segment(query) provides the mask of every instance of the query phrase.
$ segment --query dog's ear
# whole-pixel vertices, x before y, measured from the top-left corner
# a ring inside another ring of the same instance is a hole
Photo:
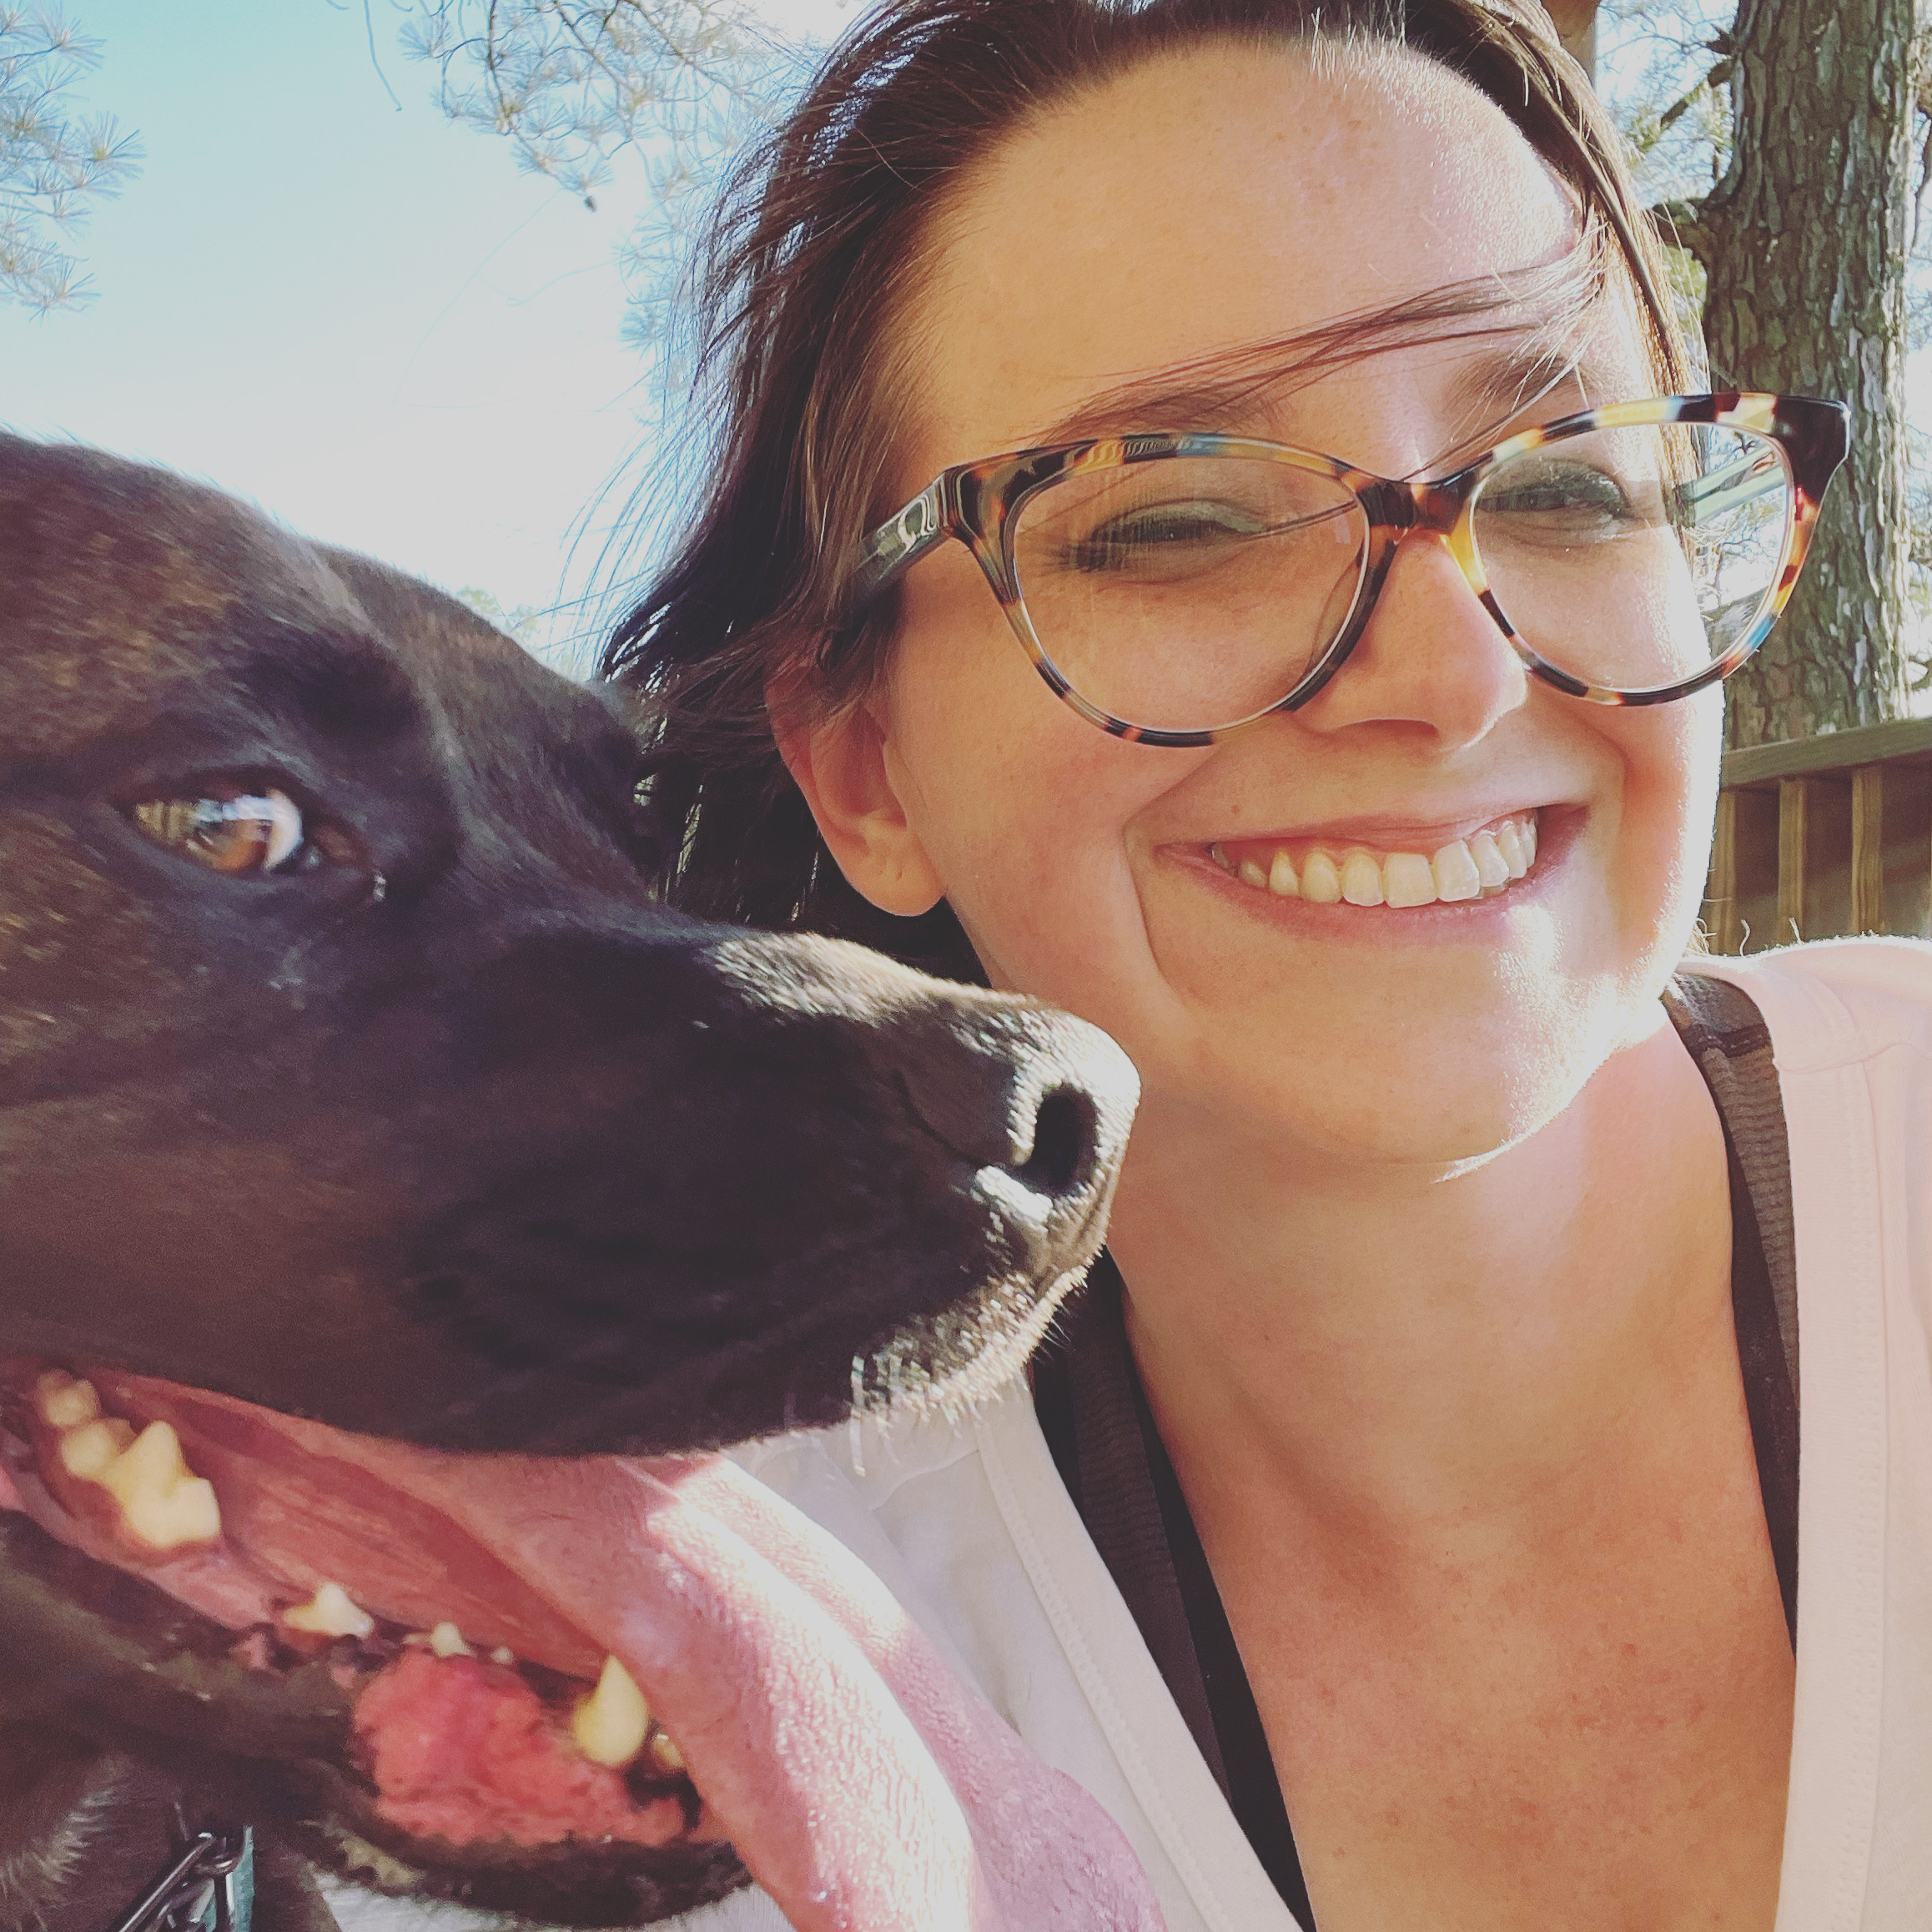
[[[255,1832],[253,1924],[254,1932],[340,1932],[340,1927],[318,1887],[312,1867],[305,1858],[259,1829]]]
[[[116,1924],[167,1866],[176,1849],[177,1813],[197,1814],[191,1795],[177,1775],[131,1755],[28,1720],[0,1723],[0,1928],[34,1927],[37,1932],[98,1932]],[[257,1932],[340,1932],[305,1859],[258,1831],[254,1853],[253,1924]]]
[[[43,1932],[96,1932],[115,1924],[163,1869],[170,1851],[174,1804],[182,1795],[176,1782],[127,1754],[29,1720],[0,1725],[0,1925],[38,1927]]]

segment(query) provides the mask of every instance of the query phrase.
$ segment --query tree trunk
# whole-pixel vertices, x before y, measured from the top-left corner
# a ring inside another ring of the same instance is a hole
[[[1595,22],[1600,0],[1546,0],[1546,7],[1562,44],[1593,81],[1595,78],[1596,37]]]
[[[1906,633],[1909,549],[1905,392],[1907,256],[1913,218],[1914,0],[1741,0],[1736,24],[1735,138],[1731,170],[1703,205],[1708,281],[1703,321],[1714,388],[1791,391],[1844,399],[1853,409],[1852,456],[1829,492],[1803,578],[1779,624],[1758,656],[1729,682],[1728,731],[1733,747],[1779,741],[1908,715]]]

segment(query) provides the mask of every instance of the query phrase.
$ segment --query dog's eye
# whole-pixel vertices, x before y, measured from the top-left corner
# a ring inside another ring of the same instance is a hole
[[[323,828],[308,830],[302,809],[285,793],[272,787],[216,784],[199,796],[157,798],[136,802],[130,809],[134,823],[158,843],[212,870],[234,876],[259,876],[347,858],[333,848],[341,841]]]

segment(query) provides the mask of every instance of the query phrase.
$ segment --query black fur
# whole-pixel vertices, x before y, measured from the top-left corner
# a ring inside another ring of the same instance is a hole
[[[455,1450],[656,1451],[713,1445],[843,1414],[858,1364],[874,1395],[964,1373],[989,1346],[1009,1362],[1092,1250],[1131,1099],[1131,1074],[1097,1034],[1017,1001],[938,984],[848,947],[710,928],[642,903],[632,737],[613,705],[549,673],[457,604],[363,559],[312,546],[216,493],[94,454],[0,438],[0,1357],[103,1365],[169,1377],[345,1427]],[[299,1857],[380,1868],[392,1884],[580,1923],[638,1923],[742,1882],[729,1852],[453,1857],[374,1828],[325,1673],[262,1680],[226,1658],[228,1638],[138,1579],[76,1556],[18,1515],[0,1518],[0,1924],[81,1932],[107,1924],[165,1859],[169,1809],[242,1801],[264,1834],[262,1932],[325,1921]],[[153,841],[132,808],[214,781],[277,788],[301,806],[323,862],[259,878],[220,876]]]

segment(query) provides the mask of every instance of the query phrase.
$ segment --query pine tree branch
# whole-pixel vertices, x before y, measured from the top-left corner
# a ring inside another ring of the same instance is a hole
[[[1667,242],[1686,251],[1707,268],[1710,265],[1716,244],[1715,218],[1706,200],[1678,200],[1654,204],[1646,211],[1663,231]]]
[[[1658,135],[1667,131],[1692,108],[1704,93],[1729,82],[1734,71],[1734,62],[1728,57],[1720,60],[1696,83],[1660,113],[1658,123]]]
[[[1932,188],[1932,117],[1928,117],[1919,165],[1919,179],[1914,199],[1910,249],[1916,252],[1924,217],[1929,188]]]

